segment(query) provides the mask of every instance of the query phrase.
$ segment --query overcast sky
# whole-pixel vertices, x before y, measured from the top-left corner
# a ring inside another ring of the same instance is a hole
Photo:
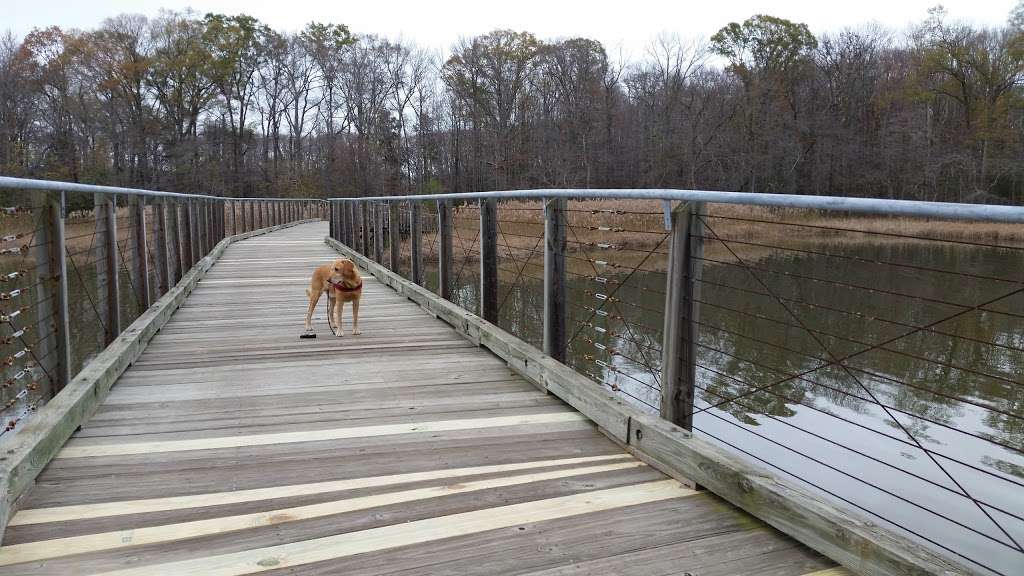
[[[602,0],[512,0],[494,1],[438,0],[107,0],[0,0],[0,31],[6,28],[21,36],[33,28],[53,25],[91,29],[108,16],[125,13],[157,14],[160,8],[179,9],[191,7],[198,12],[248,13],[280,31],[296,31],[309,21],[346,23],[354,32],[415,39],[423,47],[447,50],[455,40],[500,28],[531,31],[543,39],[584,36],[602,41],[611,53],[619,46],[628,54],[637,54],[654,37],[665,31],[688,37],[707,38],[729,21],[741,21],[758,12],[807,23],[815,34],[869,22],[878,22],[898,31],[924,19],[928,8],[940,0],[704,0],[700,1]],[[1003,25],[1016,0],[943,0],[951,18],[986,26]]]

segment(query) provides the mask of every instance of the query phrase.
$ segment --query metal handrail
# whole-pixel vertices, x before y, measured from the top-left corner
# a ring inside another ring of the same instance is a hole
[[[259,197],[231,197],[159,191],[144,189],[84,184],[34,179],[0,176],[0,188],[9,189],[47,191],[58,191],[84,193],[98,193],[114,195],[140,196],[170,198],[195,199],[205,199],[221,201],[257,201],[286,202],[302,201],[309,202],[324,202],[319,198],[281,198]]]
[[[327,202],[346,201],[389,201],[467,200],[488,199],[542,199],[546,198],[654,200],[732,204],[849,212],[854,213],[956,220],[975,220],[1011,223],[1024,223],[1024,206],[994,205],[826,196],[668,189],[534,189],[521,190],[414,195],[337,198],[328,198]]]

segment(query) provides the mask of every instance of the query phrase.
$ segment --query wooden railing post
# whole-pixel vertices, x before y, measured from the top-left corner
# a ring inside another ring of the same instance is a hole
[[[374,260],[378,263],[383,265],[384,251],[384,204],[377,202],[373,202],[374,226]]]
[[[698,216],[702,208],[701,203],[685,203],[675,208],[672,213],[671,241],[667,276],[665,310],[663,337],[661,417],[687,430],[692,430],[692,425],[696,374],[698,305],[703,248],[701,226]]]
[[[165,294],[170,288],[170,272],[168,250],[168,225],[166,219],[166,200],[159,198],[153,201],[155,256],[155,260],[157,283],[157,296],[159,297]]]
[[[104,194],[94,194],[96,232],[99,237],[96,242],[96,254],[94,258],[96,269],[97,295],[101,302],[100,310],[104,317],[102,323],[104,327],[104,344],[111,344],[120,333],[120,302],[117,233],[116,196]]]
[[[497,266],[498,262],[497,245],[497,199],[481,199],[479,204],[480,218],[480,252],[481,258],[480,267],[480,290],[481,295],[480,306],[481,316],[486,320],[493,323],[497,323],[498,317],[498,285]]]
[[[344,234],[345,243],[349,246],[355,248],[357,243],[358,229],[358,219],[356,214],[357,204],[353,202],[344,202],[342,205],[346,211],[347,225],[347,230]]]
[[[413,282],[419,285],[423,286],[423,268],[421,238],[421,206],[419,201],[410,201],[410,230],[411,264],[412,278]]]
[[[340,222],[337,216],[337,210],[334,202],[330,207],[329,230],[329,237],[340,241],[339,234],[340,226]]]
[[[134,215],[132,219],[135,250],[132,264],[133,286],[136,292],[136,297],[141,311],[149,308],[152,302],[149,269],[148,246],[148,234],[146,214],[146,203],[145,196],[136,196],[133,207]]]
[[[401,274],[401,265],[400,261],[401,253],[401,226],[399,205],[397,201],[391,201],[388,205],[388,224],[390,256],[390,269],[396,273]]]
[[[452,232],[451,207],[448,200],[437,200],[438,216],[439,254],[438,277],[438,293],[443,299],[451,300],[452,292],[451,280],[452,258]]]
[[[359,243],[360,245],[360,253],[369,258],[370,246],[370,239],[371,233],[369,216],[370,216],[368,203],[362,200],[358,200],[359,211],[360,237]]]
[[[184,258],[182,254],[184,244],[180,221],[180,213],[181,205],[179,201],[175,200],[169,200],[167,207],[170,216],[168,226],[168,244],[170,252],[170,260],[168,263],[169,281],[169,285],[173,285],[180,281],[183,275],[183,264]]]
[[[40,366],[50,377],[49,393],[56,394],[71,380],[71,351],[68,294],[67,259],[64,224],[65,192],[33,192],[33,204],[39,219],[34,240],[37,281],[34,306],[36,310],[36,326],[38,337],[33,347],[33,355],[39,359]],[[52,322],[54,327],[52,331],[45,328]]]
[[[553,198],[545,201],[545,208],[544,297],[544,324],[543,345],[544,353],[561,362],[565,362],[567,309],[566,292],[566,270],[565,263],[566,241],[565,213],[568,201],[564,198]]]
[[[178,280],[180,280],[184,273],[193,266],[195,261],[194,236],[192,201],[187,199],[181,203],[182,227],[181,231],[182,261],[181,270],[179,271]]]

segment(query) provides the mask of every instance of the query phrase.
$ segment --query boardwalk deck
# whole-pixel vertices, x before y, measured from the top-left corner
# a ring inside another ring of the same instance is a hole
[[[626,454],[579,414],[511,372],[501,361],[371,278],[365,279],[362,336],[331,337],[325,328],[323,303],[317,310],[317,340],[299,340],[307,279],[313,266],[336,255],[322,241],[327,224],[303,225],[232,245],[116,386],[101,407],[46,468],[10,523],[0,553],[0,575],[136,574],[183,575],[248,574],[523,574],[538,575],[691,574],[838,575],[832,563],[706,492],[693,492]]]

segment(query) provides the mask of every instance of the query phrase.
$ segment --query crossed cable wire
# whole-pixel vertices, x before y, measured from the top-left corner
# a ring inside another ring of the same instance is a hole
[[[970,500],[1012,544],[1017,551],[1024,553],[1024,549],[1016,540],[989,512],[938,460],[895,415],[853,372],[847,364],[848,359],[856,357],[968,313],[984,309],[985,307],[1024,292],[1024,285],[998,296],[951,314],[918,328],[909,331],[853,353],[840,357],[812,330],[803,321],[731,247],[728,240],[723,240],[707,222],[703,215],[697,215],[698,219],[711,234],[765,291],[814,341],[823,350],[830,360],[795,375],[790,375],[765,385],[756,387],[734,397],[715,403],[694,411],[695,415],[765,390],[827,367],[839,366],[843,371],[887,416],[897,427],[959,490],[960,495]]]

